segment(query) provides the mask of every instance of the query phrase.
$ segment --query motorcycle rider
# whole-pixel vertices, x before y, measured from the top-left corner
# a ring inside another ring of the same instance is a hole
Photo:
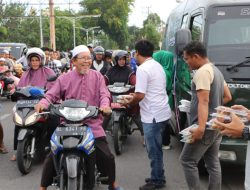
[[[9,78],[14,80],[14,83],[13,84],[9,84],[7,85],[7,89],[10,93],[11,95],[14,92],[15,88],[18,84],[20,80],[19,78],[15,77],[12,73],[12,71],[11,71],[9,66],[8,66],[5,58],[0,58],[0,72],[3,78]]]
[[[45,66],[50,68],[54,71],[57,76],[59,76],[61,73],[56,64],[57,63],[54,63],[51,59],[51,54],[52,50],[50,48],[46,47],[45,47],[40,48],[44,51],[45,55]]]
[[[6,49],[2,50],[0,52],[0,58],[5,58],[5,61],[7,65],[10,69],[12,71],[13,71],[14,59],[13,61],[10,57],[10,52]]]
[[[115,59],[116,65],[113,67],[105,74],[106,84],[111,85],[112,85],[116,82],[122,82],[126,84],[128,84],[135,85],[136,79],[136,78],[135,74],[131,68],[127,66],[127,58],[128,54],[127,51],[121,50],[116,54]]]
[[[98,72],[90,69],[92,61],[90,52],[88,48],[84,45],[79,45],[73,49],[72,56],[72,62],[75,67],[75,69],[59,77],[54,85],[46,94],[46,98],[42,99],[35,107],[36,111],[41,112],[50,105],[49,101],[53,103],[54,102],[61,99],[63,100],[68,99],[76,99],[86,101],[90,105],[100,107],[100,109],[104,114],[108,114],[111,112],[110,105],[110,95],[105,84],[103,76]],[[96,153],[96,162],[98,170],[105,176],[108,176],[109,190],[122,190],[115,182],[115,162],[114,157],[109,148],[102,125],[102,116],[100,115],[95,119],[90,119],[85,123],[90,126],[95,137]],[[40,190],[46,190],[48,186],[53,182],[53,178],[56,174],[53,163],[53,157],[52,153],[45,159],[44,167],[42,175],[41,184]],[[92,189],[94,185],[94,179],[88,179],[87,189]]]
[[[110,64],[112,68],[114,65],[114,63],[112,59],[112,53],[114,53],[110,50],[105,50],[105,54],[104,58],[106,62]]]
[[[93,63],[91,67],[91,69],[99,71],[102,75],[105,75],[107,71],[111,68],[111,65],[108,63],[104,61],[104,48],[102,46],[99,46],[95,47],[93,51],[94,53],[94,58]]]
[[[121,50],[116,54],[115,59],[116,65],[109,70],[104,77],[105,77],[106,85],[112,85],[116,82],[121,82],[125,84],[129,84],[135,86],[136,82],[136,76],[134,71],[128,66],[127,61],[128,52],[124,50]],[[136,116],[134,118],[134,119],[136,122],[136,123],[138,126],[142,136],[143,136],[143,132],[141,122],[140,123],[139,105],[136,105],[131,108],[129,108],[129,114]],[[105,130],[107,126],[110,119],[110,116],[109,118],[105,118],[103,125],[103,126]]]
[[[33,47],[35,48],[30,48],[26,54],[27,62],[29,67],[27,71],[24,72],[17,86],[18,87],[34,86],[47,89],[51,88],[53,84],[53,82],[47,83],[47,78],[50,76],[54,76],[55,74],[53,70],[49,68],[44,66],[45,64],[45,55],[43,51],[39,48]],[[18,132],[18,128],[19,127],[15,126],[14,135],[14,150],[16,150],[18,141],[17,140]],[[15,154],[11,157],[11,161],[15,161],[16,160],[16,156]],[[53,130],[51,127],[49,133],[52,134]],[[13,94],[12,99],[15,99],[15,94]]]

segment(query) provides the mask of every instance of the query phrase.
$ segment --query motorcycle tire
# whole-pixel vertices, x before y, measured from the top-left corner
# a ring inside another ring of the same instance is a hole
[[[60,174],[60,179],[59,188],[60,190],[64,190],[66,189],[65,186],[64,182],[65,184],[64,179],[64,174],[62,171]]]
[[[25,138],[21,141],[18,141],[17,150],[17,164],[19,171],[23,174],[27,174],[31,171],[32,163],[32,159],[29,153],[30,153],[31,149],[31,142],[32,138]]]
[[[77,178],[69,178],[68,176],[67,185],[67,190],[77,190]]]
[[[123,141],[122,140],[122,133],[121,128],[119,124],[119,122],[113,122],[113,136],[114,144],[114,148],[116,155],[120,155],[122,152]]]

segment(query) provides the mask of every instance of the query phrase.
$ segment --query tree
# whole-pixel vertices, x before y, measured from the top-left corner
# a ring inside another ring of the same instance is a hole
[[[124,49],[127,44],[129,37],[127,24],[128,20],[128,15],[131,10],[130,9],[130,5],[133,5],[134,0],[85,0],[81,2],[81,4],[84,9],[83,13],[92,14],[101,14],[101,16],[98,20],[96,24],[101,27],[104,32],[113,40],[118,44],[120,48]]]
[[[19,27],[18,27],[21,23],[20,19],[17,17],[21,17],[25,15],[25,11],[26,7],[25,5],[21,5],[16,3],[13,3],[3,6],[3,4],[1,4],[0,20],[1,32],[2,34],[3,32],[4,36],[1,36],[0,39],[2,41],[11,41],[11,39],[17,39],[20,35],[18,31],[21,28]],[[17,41],[15,42],[19,42],[21,41]]]
[[[155,13],[152,13],[148,15],[147,19],[143,22],[143,26],[142,33],[143,38],[145,38],[149,40],[155,45],[155,49],[159,49],[159,43],[161,40],[161,27],[163,22],[161,20],[159,16]]]
[[[161,26],[161,20],[157,13],[151,13],[151,15],[150,13],[145,21],[144,19],[143,26],[146,26],[147,24],[151,24],[158,28]]]
[[[135,26],[132,26],[128,28],[129,34],[129,41],[128,43],[129,49],[134,49],[135,42],[143,38],[143,36],[142,29],[139,28]]]
[[[148,40],[152,42],[154,44],[155,48],[155,49],[159,49],[159,43],[161,39],[161,34],[158,32],[153,24],[148,24],[144,26],[143,31],[143,37]]]

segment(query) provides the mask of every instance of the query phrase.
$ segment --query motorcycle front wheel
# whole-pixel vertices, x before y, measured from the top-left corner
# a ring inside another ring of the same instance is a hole
[[[77,190],[77,178],[72,178],[68,177],[67,184],[67,190]]]
[[[17,153],[17,164],[19,171],[23,174],[27,174],[31,171],[32,163],[32,159],[30,155],[32,138],[24,138],[23,140],[19,141],[18,140]]]
[[[121,128],[119,124],[119,122],[113,122],[113,136],[114,144],[114,148],[116,155],[120,155],[122,152],[123,141],[122,140],[122,133]]]

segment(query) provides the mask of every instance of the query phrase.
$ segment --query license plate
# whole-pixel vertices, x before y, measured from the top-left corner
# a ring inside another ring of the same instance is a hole
[[[55,135],[62,136],[76,136],[83,135],[86,130],[86,128],[84,127],[75,126],[72,126],[68,127],[57,127],[55,133],[57,134]]]
[[[34,106],[35,105],[40,101],[36,99],[37,100],[18,100],[16,105],[18,109],[19,108],[33,108]]]

